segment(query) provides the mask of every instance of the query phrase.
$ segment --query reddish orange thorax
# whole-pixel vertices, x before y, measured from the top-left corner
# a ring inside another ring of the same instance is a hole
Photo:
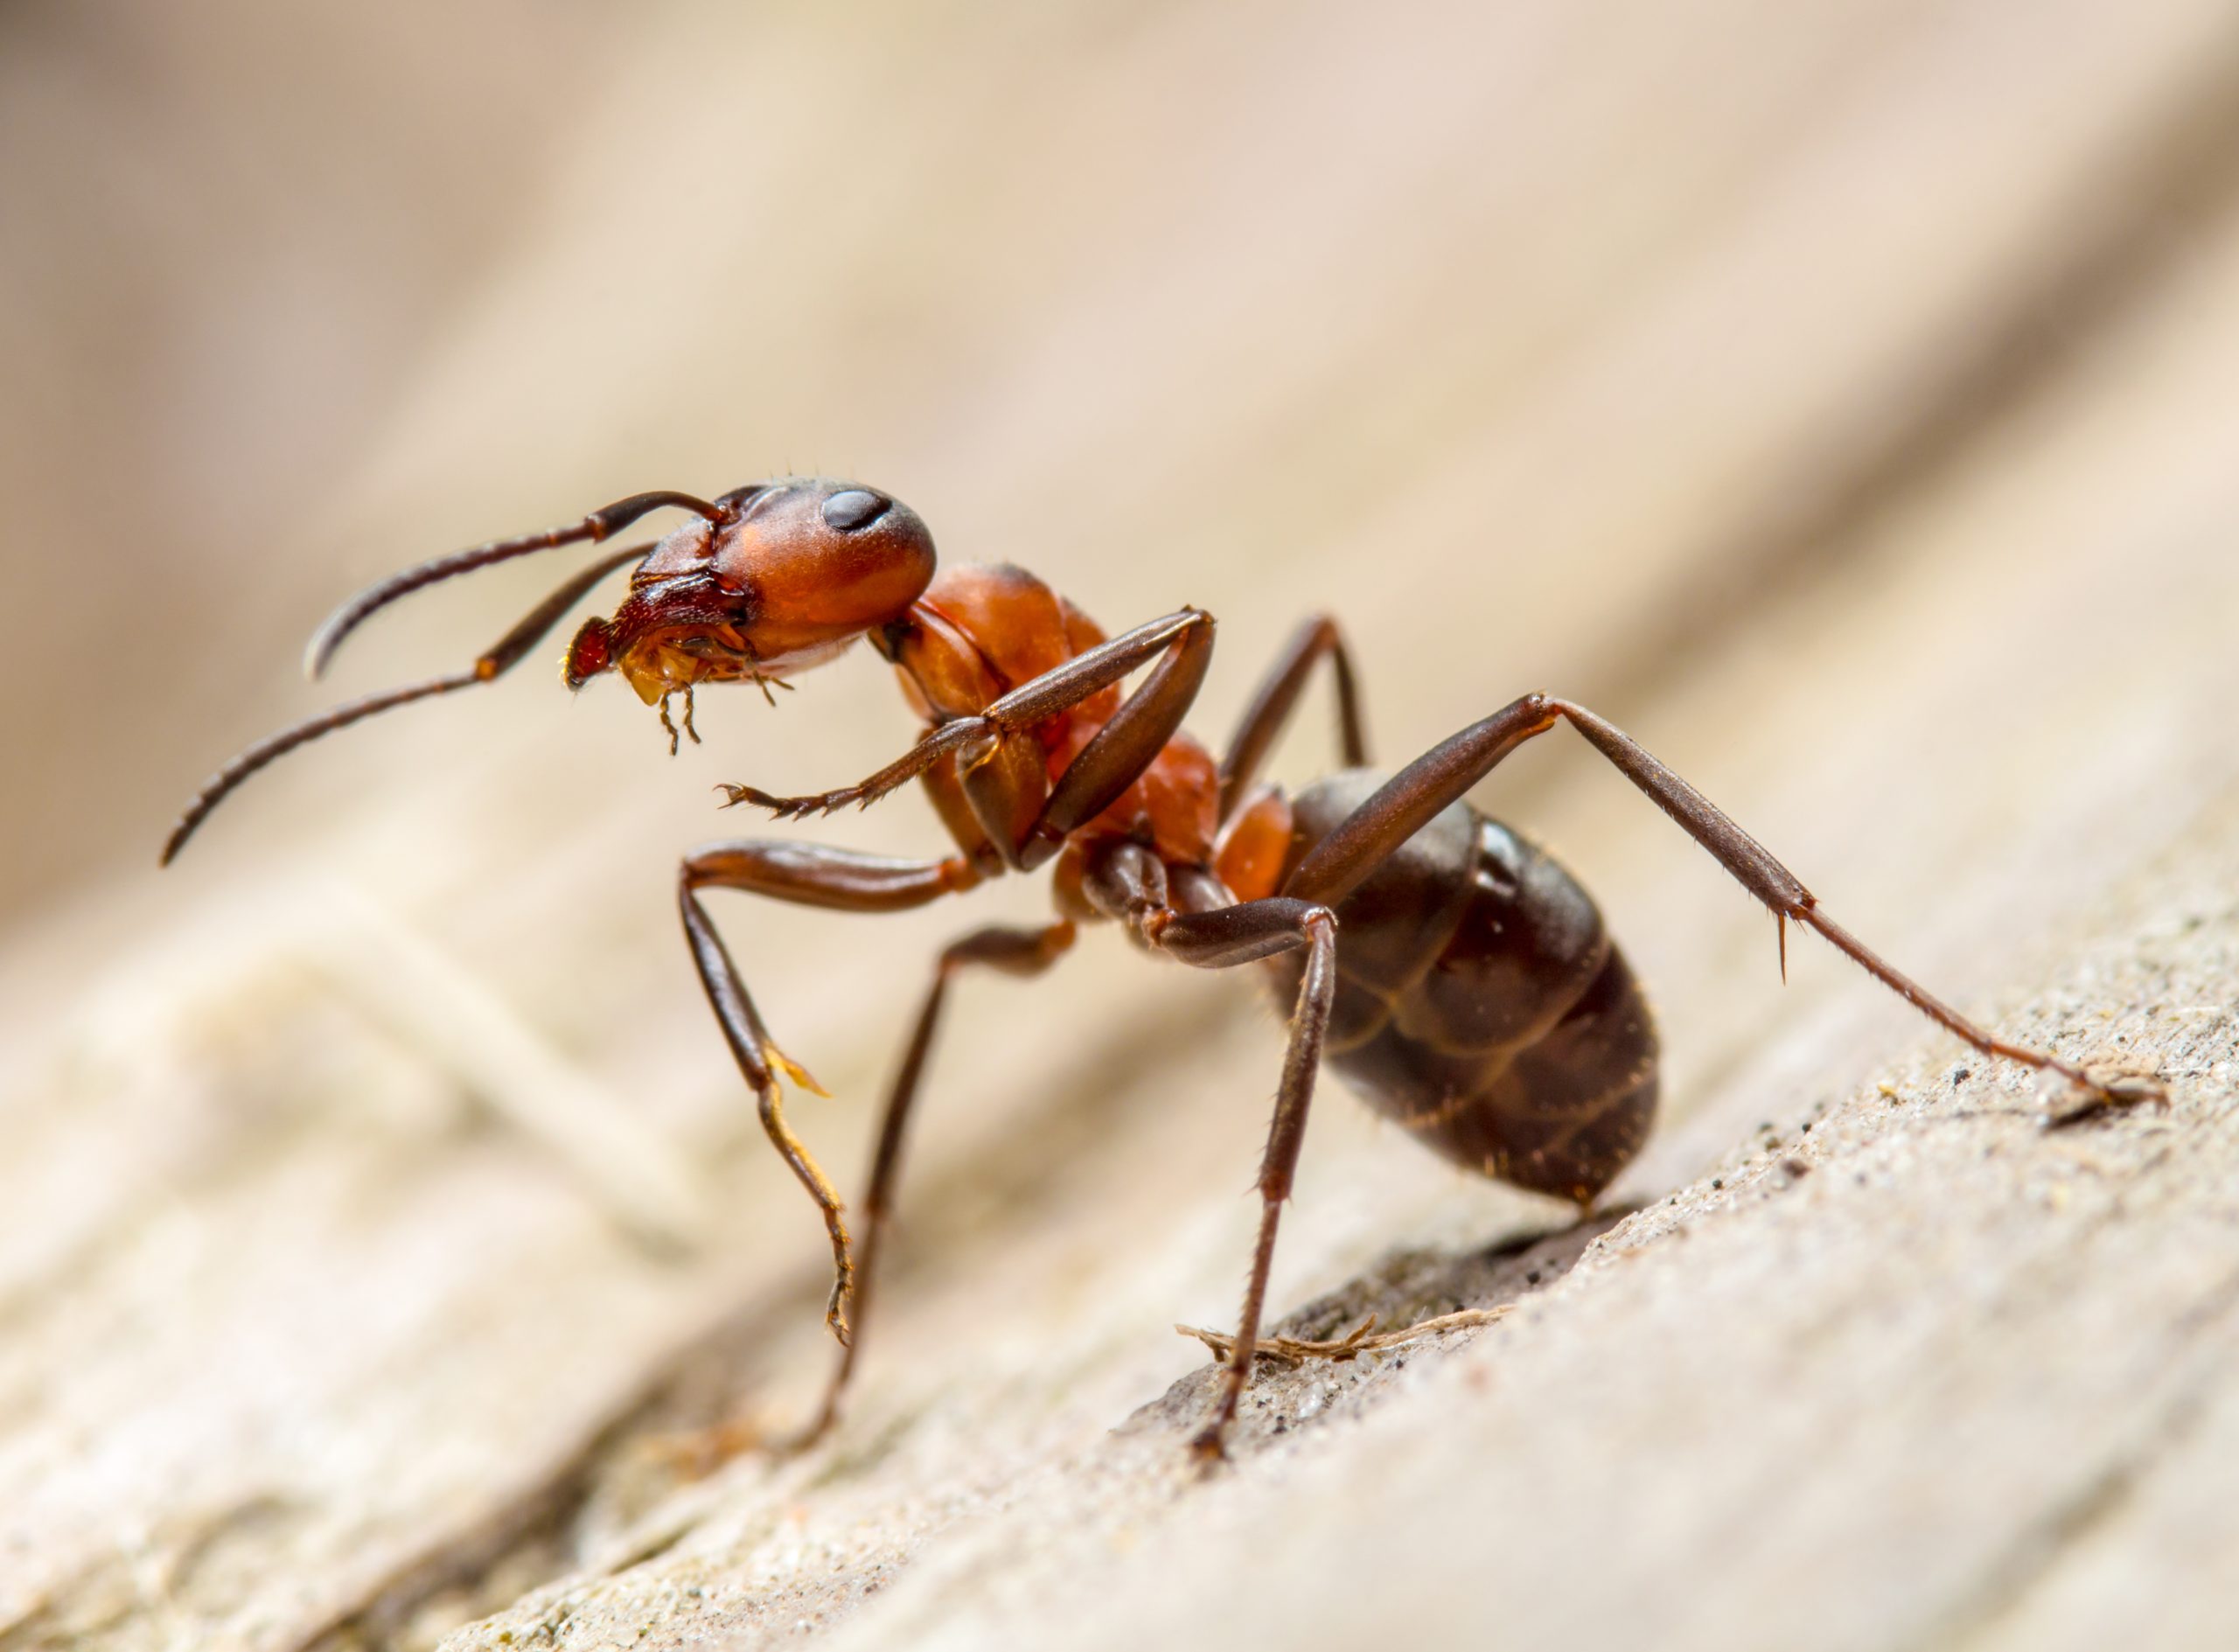
[[[1102,629],[1036,576],[1012,565],[944,567],[903,621],[888,629],[888,645],[911,705],[931,722],[979,714],[995,700],[1107,639]],[[1176,866],[1203,866],[1211,861],[1217,813],[1217,772],[1210,753],[1188,733],[1177,733],[1127,791],[1077,836],[1130,838],[1147,843],[1166,861]],[[1053,782],[1115,714],[1123,694],[1117,687],[1099,693],[1037,727],[1046,784]],[[927,777],[938,808],[953,829],[964,810],[951,759]]]

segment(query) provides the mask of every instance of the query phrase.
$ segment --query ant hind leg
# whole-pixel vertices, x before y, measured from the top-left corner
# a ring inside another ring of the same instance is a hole
[[[2166,1090],[2150,1077],[2096,1078],[2081,1066],[2049,1053],[1998,1038],[1900,972],[1824,913],[1812,893],[1789,870],[1698,791],[1615,726],[1574,702],[1534,694],[1521,698],[1439,745],[1405,768],[1304,857],[1286,882],[1284,894],[1335,905],[1436,813],[1462,797],[1516,748],[1566,721],[1773,913],[1783,928],[1790,919],[1810,928],[1924,1014],[1984,1055],[2059,1075],[2083,1091],[2084,1105],[2051,1121],[2074,1121],[2107,1109],[2166,1102]]]

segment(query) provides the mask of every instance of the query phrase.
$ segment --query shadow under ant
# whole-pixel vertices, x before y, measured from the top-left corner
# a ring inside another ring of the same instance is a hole
[[[1392,1251],[1368,1272],[1304,1305],[1271,1327],[1259,1350],[1230,1451],[1250,1450],[1303,1424],[1358,1410],[1386,1373],[1397,1374],[1412,1356],[1431,1356],[1566,1276],[1597,1240],[1653,1202],[1636,1200],[1604,1207],[1568,1223],[1509,1233],[1489,1244],[1454,1249],[1410,1248]],[[1116,1436],[1164,1436],[1187,1429],[1224,1377],[1223,1339],[1177,1327],[1206,1341],[1217,1357],[1173,1384],[1164,1394],[1139,1409],[1114,1431]],[[1283,1350],[1302,1345],[1311,1350],[1303,1357]]]

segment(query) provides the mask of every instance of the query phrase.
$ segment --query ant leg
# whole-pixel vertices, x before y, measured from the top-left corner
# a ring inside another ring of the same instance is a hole
[[[1015,857],[1022,869],[1034,869],[1060,850],[1074,831],[1097,818],[1132,786],[1177,733],[1204,680],[1212,651],[1213,628],[1209,616],[1202,626],[1182,633],[1175,645],[1073,759],[1052,785],[1039,815],[1015,847]],[[962,782],[969,796],[977,775],[993,771],[990,766],[966,771]]]
[[[785,1447],[802,1449],[821,1438],[836,1422],[842,1397],[859,1358],[875,1282],[877,1259],[889,1218],[907,1124],[936,1035],[951,979],[968,966],[985,966],[1023,979],[1042,974],[1072,947],[1076,931],[1071,922],[1061,920],[1043,928],[989,927],[964,937],[944,950],[882,1112],[870,1181],[861,1206],[863,1225],[854,1267],[852,1335],[845,1344],[813,1422]]]
[[[1901,972],[1820,910],[1817,899],[1797,878],[1699,791],[1613,725],[1580,705],[1531,694],[1437,746],[1400,771],[1325,838],[1293,869],[1283,893],[1336,905],[1385,858],[1441,810],[1460,798],[1517,746],[1566,721],[1777,917],[1785,961],[1785,923],[1792,919],[1817,932],[1878,980],[1980,1053],[2061,1076],[2087,1092],[2090,1108],[2166,1102],[2166,1092],[2150,1079],[2098,1081],[2080,1067],[2050,1054],[1998,1039]]]
[[[1233,815],[1290,715],[1314,666],[1326,657],[1330,661],[1336,680],[1339,727],[1344,766],[1364,768],[1369,762],[1356,674],[1338,627],[1332,617],[1322,615],[1310,617],[1297,631],[1259,687],[1234,733],[1220,765],[1220,823],[1224,826]]]
[[[1099,908],[1133,921],[1148,944],[1190,966],[1211,969],[1235,967],[1303,946],[1308,953],[1294,1007],[1277,1098],[1258,1181],[1263,1208],[1239,1322],[1214,1413],[1190,1444],[1200,1458],[1218,1458],[1252,1367],[1282,1204],[1289,1198],[1334,999],[1336,979],[1337,922],[1327,903],[1279,896],[1201,912],[1180,913],[1163,901],[1164,868],[1137,846],[1123,845],[1087,868],[1084,889]]]
[[[708,1001],[743,1076],[757,1096],[761,1121],[773,1145],[820,1208],[831,1241],[836,1277],[827,1310],[827,1324],[844,1348],[850,1339],[847,1314],[854,1272],[842,1205],[829,1180],[784,1119],[778,1075],[823,1094],[812,1077],[782,1052],[771,1037],[732,958],[699,899],[698,890],[711,887],[737,889],[787,902],[840,910],[875,913],[910,909],[976,885],[980,876],[962,856],[937,861],[899,860],[813,844],[743,841],[707,846],[689,855],[680,867],[679,903],[684,930]]]
[[[1327,905],[1277,896],[1208,912],[1177,916],[1157,928],[1154,944],[1186,964],[1206,968],[1232,967],[1297,946],[1308,947],[1308,958],[1291,1022],[1276,1103],[1257,1183],[1262,1203],[1259,1225],[1236,1337],[1214,1413],[1191,1443],[1200,1458],[1218,1457],[1252,1370],[1282,1205],[1290,1195],[1335,993],[1337,924]]]
[[[565,582],[464,670],[351,701],[286,729],[247,749],[205,783],[178,819],[161,853],[158,864],[169,864],[204,820],[233,791],[270,763],[298,747],[397,706],[492,681],[520,662],[567,613],[604,577],[652,549],[651,543],[641,543],[610,554]]]
[[[1168,662],[1126,703],[1133,705],[1163,676],[1168,687],[1152,704],[1133,714],[1136,725],[1129,733],[1114,735],[1126,708],[1074,760],[1076,769],[1094,755],[1099,761],[1078,783],[1082,800],[1109,779],[1103,764],[1117,761],[1117,748],[1147,737],[1147,729],[1169,714],[1175,728],[1206,668],[1215,621],[1205,611],[1189,607],[1110,639],[1005,694],[979,714],[952,719],[931,730],[902,757],[856,785],[814,796],[780,798],[747,785],[722,785],[729,805],[751,804],[780,819],[834,812],[849,804],[865,807],[924,773],[952,752],[966,774],[991,759],[1003,742],[1123,680],[1151,658],[1171,650]],[[1086,817],[1091,819],[1140,773],[1140,764]],[[1173,685],[1186,678],[1189,686],[1186,695]],[[1154,756],[1165,735],[1149,749]]]
[[[1209,618],[1203,625],[1183,631],[1158,659],[1155,666],[1050,784],[1044,751],[1037,740],[1006,746],[995,738],[966,749],[956,762],[925,776],[938,809],[945,790],[952,786],[976,826],[975,836],[989,843],[1010,869],[1036,870],[1063,848],[1073,833],[1099,815],[1133,784],[1176,734],[1203,680],[1212,652],[1212,627]]]

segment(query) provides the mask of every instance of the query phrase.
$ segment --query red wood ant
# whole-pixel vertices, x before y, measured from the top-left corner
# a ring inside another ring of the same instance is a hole
[[[1265,961],[1272,990],[1292,1006],[1286,1057],[1258,1183],[1263,1208],[1237,1335],[1217,1406],[1193,1446],[1217,1456],[1252,1365],[1280,1214],[1289,1194],[1317,1070],[1325,1060],[1434,1151],[1488,1175],[1590,1204],[1642,1146],[1657,1102],[1657,1035],[1634,978],[1587,893],[1556,862],[1463,801],[1471,788],[1523,742],[1567,722],[1775,915],[1785,973],[1785,924],[1807,925],[1936,1022],[1984,1054],[2061,1075],[2099,1108],[2160,1098],[2149,1080],[2097,1080],[2068,1061],[1998,1039],[1908,979],[1825,915],[1805,886],[1694,788],[1611,724],[1579,704],[1530,693],[1385,777],[1370,770],[1355,672],[1336,624],[1317,617],[1301,629],[1262,684],[1219,763],[1180,728],[1212,656],[1214,617],[1189,606],[1112,638],[1031,573],[1010,566],[940,568],[923,520],[890,496],[850,482],[792,477],[743,487],[711,501],[670,491],[634,495],[562,528],[494,542],[405,570],[345,603],[314,636],[306,663],[314,676],[362,621],[410,591],[517,555],[608,537],[657,509],[680,507],[691,519],[659,540],[610,553],[563,584],[464,671],[352,702],[274,736],[234,760],[192,801],[164,849],[164,862],[241,781],[294,747],[398,705],[495,680],[520,661],[603,576],[634,561],[628,595],[613,617],[583,624],[565,659],[570,687],[611,670],[668,718],[668,700],[708,682],[781,683],[866,638],[895,667],[924,733],[905,755],[857,785],[789,798],[738,784],[721,789],[784,819],[872,803],[912,780],[924,783],[956,852],[904,860],[800,842],[745,840],[702,847],[682,861],[678,889],[683,929],[708,1000],[772,1142],[822,1212],[836,1269],[826,1319],[843,1349],[806,1440],[832,1425],[857,1355],[910,1110],[953,977],[972,967],[1036,976],[1071,949],[1080,923],[1115,920],[1141,948],[1210,970]],[[1052,861],[1056,917],[1044,926],[976,930],[944,951],[881,1119],[858,1258],[833,1186],[784,1119],[779,1079],[815,1084],[774,1042],[700,896],[712,888],[860,913],[910,909]],[[1335,679],[1344,770],[1288,798],[1255,777],[1315,668],[1326,661]]]

